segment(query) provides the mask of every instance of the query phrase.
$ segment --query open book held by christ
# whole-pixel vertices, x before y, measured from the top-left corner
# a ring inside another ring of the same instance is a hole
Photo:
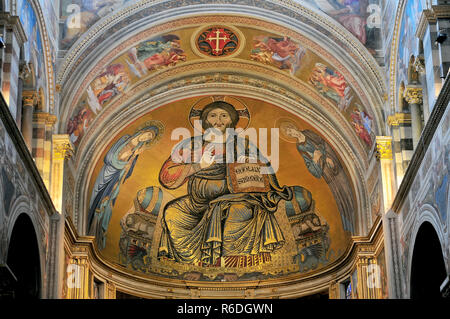
[[[260,163],[228,163],[227,166],[227,173],[228,181],[230,192],[234,193],[251,192],[266,192],[270,191],[269,175],[261,173],[261,168],[266,166]]]

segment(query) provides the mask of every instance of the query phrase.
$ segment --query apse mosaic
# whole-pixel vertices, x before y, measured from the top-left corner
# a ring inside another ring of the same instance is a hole
[[[348,247],[356,223],[354,215],[354,195],[347,172],[336,152],[311,125],[285,110],[263,101],[233,96],[203,96],[178,101],[159,107],[127,126],[107,145],[96,166],[89,185],[88,234],[95,236],[95,244],[101,256],[121,268],[143,275],[157,275],[175,279],[210,281],[236,281],[275,278],[291,274],[305,274],[325,268],[342,255]],[[256,139],[252,139],[252,131],[257,132]],[[268,133],[264,143],[264,128]]]
[[[277,35],[253,28],[215,25],[202,27],[188,27],[154,36],[142,41],[115,58],[97,74],[81,97],[68,121],[67,130],[72,142],[77,147],[93,121],[100,112],[143,81],[172,68],[206,59],[215,61],[227,58],[268,67],[268,72],[282,72],[288,74],[309,86],[320,94],[340,111],[353,128],[355,133],[369,153],[373,148],[375,132],[374,119],[342,73],[303,44],[285,35]]]

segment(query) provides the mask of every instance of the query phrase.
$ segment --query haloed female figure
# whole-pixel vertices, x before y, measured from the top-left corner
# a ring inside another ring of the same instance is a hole
[[[120,185],[124,183],[126,179],[131,176],[137,160],[139,156],[146,148],[156,137],[159,133],[158,127],[154,126],[149,126],[140,130],[133,135],[126,135],[120,138],[109,150],[104,159],[104,164],[97,178],[92,192],[88,216],[88,234],[96,237],[97,245],[99,249],[104,249],[106,242],[106,235],[115,202],[120,190]]]
[[[340,213],[344,228],[347,231],[354,232],[354,205],[353,194],[350,182],[334,150],[319,136],[315,133],[309,130],[305,130],[301,131],[296,127],[292,125],[285,128],[284,132],[287,136],[297,139],[297,149],[303,158],[308,171],[315,177],[319,179],[323,177],[325,181],[329,186],[335,198]]]
[[[187,183],[187,194],[168,203],[165,208],[162,223],[163,230],[158,255],[178,262],[217,265],[221,256],[236,256],[255,255],[274,252],[284,244],[285,240],[274,214],[277,209],[279,201],[283,199],[290,200],[293,195],[289,187],[279,187],[275,174],[267,175],[268,190],[263,192],[237,191],[230,185],[230,163],[226,161],[226,153],[247,154],[248,158],[257,156],[258,152],[256,148],[234,134],[226,134],[226,128],[235,128],[240,116],[231,104],[221,101],[216,101],[207,105],[201,112],[203,130],[213,129],[222,134],[223,140],[208,141],[207,134],[203,135],[199,142],[192,138],[180,142],[174,149],[170,158],[164,163],[160,173],[160,182],[166,189],[176,189]],[[202,156],[198,163],[185,160],[199,149]],[[223,147],[217,147],[216,143],[224,143]],[[268,165],[258,161],[258,165]],[[188,148],[190,152],[181,152]]]

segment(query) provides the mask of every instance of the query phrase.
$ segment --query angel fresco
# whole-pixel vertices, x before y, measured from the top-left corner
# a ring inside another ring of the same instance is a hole
[[[263,254],[269,254],[281,248],[286,240],[274,215],[281,200],[291,200],[292,190],[287,186],[280,187],[274,173],[265,175],[257,174],[256,178],[261,178],[261,185],[246,186],[242,179],[237,181],[232,177],[238,175],[238,170],[255,169],[259,172],[262,167],[268,167],[268,162],[258,156],[259,150],[246,139],[240,137],[236,134],[228,134],[227,128],[235,129],[240,118],[240,114],[232,104],[224,101],[215,101],[206,105],[199,113],[205,133],[198,138],[194,137],[183,140],[175,146],[170,157],[164,163],[160,172],[160,184],[167,189],[176,189],[187,183],[187,194],[168,203],[164,209],[162,219],[162,233],[159,248],[159,258],[183,263],[218,266],[222,257],[257,256]],[[208,134],[211,130],[222,135],[226,142],[208,139]],[[234,158],[242,158],[239,163],[228,161],[230,154]],[[197,162],[188,160],[200,155],[202,159]],[[247,164],[252,158],[257,160],[253,166]]]
[[[103,105],[117,95],[124,91],[130,80],[124,66],[120,64],[113,64],[106,67],[105,71],[96,78],[91,85],[100,105]]]
[[[294,42],[288,37],[279,38],[263,36],[258,36],[254,38],[254,44],[253,49],[251,52],[251,59],[262,63],[272,65],[277,67],[280,69],[289,69],[292,75],[299,69],[301,61],[306,52],[304,48]]]
[[[158,37],[152,39],[141,43],[136,47],[129,50],[128,55],[129,60],[127,62],[130,68],[136,76],[140,78],[147,73],[147,71],[159,69],[164,67],[176,65],[179,61],[186,61],[186,56],[184,52],[181,48],[180,38],[178,36],[171,34]]]
[[[309,172],[316,178],[323,178],[330,188],[333,194],[340,212],[344,230],[354,233],[354,221],[353,216],[355,209],[353,198],[353,194],[350,181],[345,172],[334,150],[317,134],[309,130],[301,130],[292,122],[287,120],[279,124],[281,134],[291,142],[295,142],[298,151],[302,157]]]
[[[373,134],[373,118],[364,111],[359,110],[355,108],[350,116],[352,124],[357,134],[364,142],[368,147],[371,147],[373,142],[372,136]]]
[[[353,98],[350,88],[347,84],[345,79],[341,73],[337,71],[332,69],[321,63],[316,63],[312,71],[310,76],[309,81],[321,94],[331,99],[337,103],[340,111],[345,111],[350,104]]]
[[[84,107],[74,116],[69,120],[67,128],[67,133],[70,139],[73,144],[77,144],[88,127],[89,124],[92,119],[93,114],[89,108]]]
[[[93,80],[87,90],[88,97],[87,100],[90,107],[96,115],[102,108],[102,106],[116,96],[122,93],[128,85],[130,81],[129,76],[125,68],[122,64],[111,64],[105,68],[103,72]]]
[[[106,235],[111,217],[113,208],[120,191],[120,187],[132,174],[135,166],[140,154],[158,139],[162,133],[161,126],[155,122],[150,125],[139,130],[135,134],[122,136],[109,150],[104,159],[104,164],[97,178],[92,191],[88,215],[88,233],[96,237],[97,245],[98,249],[104,249],[106,242]]]

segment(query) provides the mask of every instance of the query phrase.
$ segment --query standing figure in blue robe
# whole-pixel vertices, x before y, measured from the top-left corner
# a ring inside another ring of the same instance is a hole
[[[160,132],[158,126],[149,126],[140,130],[133,135],[126,135],[120,138],[109,150],[104,159],[104,164],[96,180],[91,196],[88,215],[88,234],[96,237],[97,247],[101,250],[105,248],[106,242],[106,235],[115,202],[120,190],[120,185],[124,183],[132,174],[138,158],[151,142],[153,142]]]
[[[285,127],[285,134],[297,140],[297,149],[303,158],[308,171],[316,178],[323,178],[330,188],[340,212],[344,230],[354,233],[355,223],[355,214],[354,197],[350,181],[343,168],[334,150],[317,134],[309,130],[305,130],[301,131],[297,128],[293,126]]]

